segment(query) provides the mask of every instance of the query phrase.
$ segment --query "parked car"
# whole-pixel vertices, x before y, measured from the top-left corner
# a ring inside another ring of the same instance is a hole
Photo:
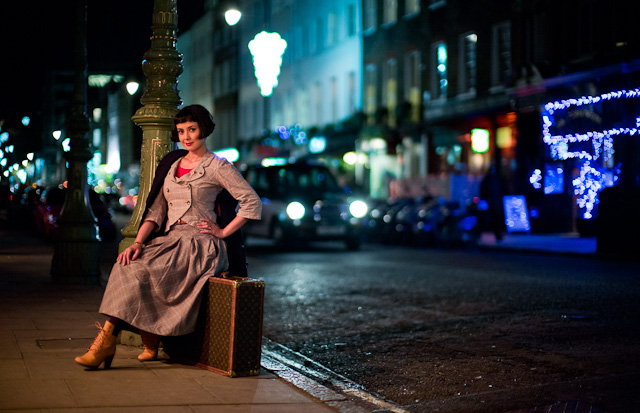
[[[450,201],[430,196],[425,197],[396,199],[384,201],[373,207],[366,221],[367,233],[370,240],[393,245],[407,245],[423,247],[436,247],[449,248],[474,246],[479,238],[478,213],[477,199],[462,208],[458,201]]]
[[[360,246],[363,235],[362,219],[366,216],[368,207],[366,201],[352,195],[347,189],[340,187],[329,169],[323,165],[304,162],[299,162],[282,165],[264,166],[255,165],[247,167],[242,173],[262,199],[263,205],[262,220],[250,222],[243,228],[244,234],[250,237],[259,237],[272,239],[278,245],[306,245],[309,241],[343,240],[349,250],[357,250]]]
[[[62,188],[58,186],[52,186],[43,191],[39,204],[34,212],[36,227],[41,234],[48,238],[52,238],[57,227],[57,221],[62,209],[65,200],[66,192],[66,188]],[[105,203],[93,189],[89,189],[89,195],[91,207],[98,224],[100,237],[104,240],[111,240],[115,239],[117,235],[115,225],[112,220],[111,213]]]

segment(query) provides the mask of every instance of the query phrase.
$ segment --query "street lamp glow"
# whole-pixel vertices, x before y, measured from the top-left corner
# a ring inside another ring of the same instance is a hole
[[[139,84],[140,83],[131,81],[132,82],[128,82],[126,85],[127,92],[131,95],[133,95],[137,92],[139,87]]]
[[[59,140],[61,136],[61,131],[59,130],[55,130],[57,131],[53,131],[52,135],[55,140]]]
[[[282,56],[287,46],[287,42],[277,33],[270,33],[263,31],[255,35],[254,39],[249,42],[248,46],[252,56],[255,69],[255,74],[260,91],[262,96],[269,96],[273,93],[273,89],[278,85],[278,78],[282,61]]]
[[[320,153],[325,151],[326,147],[326,138],[324,137],[314,137],[310,140],[309,145],[309,151],[312,153]]]
[[[214,151],[215,154],[223,158],[227,159],[230,163],[236,162],[239,158],[239,153],[237,149],[235,148],[225,148],[218,150]]]
[[[21,169],[16,172],[16,175],[19,180],[22,184],[25,184],[26,182],[27,176],[27,172],[23,169]]]
[[[240,11],[236,9],[230,9],[225,12],[225,19],[226,23],[230,26],[233,26],[237,24],[241,18],[242,15]]]
[[[346,164],[350,165],[354,165],[357,161],[357,155],[355,152],[351,151],[346,153],[343,156],[343,160]]]
[[[354,201],[350,204],[349,209],[350,213],[356,218],[361,218],[365,216],[367,214],[368,210],[368,206],[364,201],[360,200],[355,200],[357,201]]]

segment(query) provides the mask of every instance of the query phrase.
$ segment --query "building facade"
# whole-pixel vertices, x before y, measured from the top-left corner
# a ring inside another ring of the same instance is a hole
[[[366,126],[362,131],[361,150],[370,158],[370,183],[373,195],[380,197],[398,197],[434,195],[467,201],[477,194],[480,180],[492,164],[510,167],[513,156],[515,125],[510,93],[514,73],[512,56],[510,2],[418,1],[363,0],[364,98]],[[481,147],[480,140],[487,140]]]
[[[422,0],[347,0],[343,1],[243,0],[235,2],[243,17],[232,27],[223,20],[229,2],[206,0],[204,14],[179,36],[178,49],[184,55],[184,71],[177,83],[184,104],[200,103],[212,111],[218,127],[208,146],[214,150],[231,147],[239,149],[242,162],[257,162],[274,156],[288,159],[321,158],[336,168],[347,183],[361,186],[375,199],[433,196],[459,200],[463,205],[481,196],[479,184],[493,165],[502,177],[504,194],[523,196],[532,231],[591,233],[600,208],[599,193],[612,188],[634,191],[640,184],[640,153],[638,137],[640,66],[640,34],[632,20],[638,6],[615,1],[531,0],[510,1]],[[123,91],[129,76],[123,73],[91,73],[89,91],[90,142],[95,150],[94,169],[112,177],[116,174],[134,176],[139,155],[140,129],[130,121],[142,92],[132,96]],[[62,154],[72,75],[54,72],[45,91],[50,95],[42,122],[43,135],[35,149],[38,166],[33,169],[33,179],[45,185],[64,181],[65,170]],[[248,44],[261,31],[276,32],[286,41],[277,84],[270,95],[262,96]],[[342,159],[347,152],[355,152],[349,164]]]
[[[408,0],[363,0],[363,106],[366,120],[358,147],[370,165],[364,169],[372,196],[378,197],[418,197],[430,194],[467,203],[480,196],[480,182],[493,165],[502,178],[504,194],[521,195],[525,201],[533,230],[560,232],[570,231],[589,232],[589,220],[597,217],[598,193],[607,187],[638,181],[636,119],[639,37],[630,19],[636,6],[595,0],[590,2],[527,0],[520,1]]]
[[[267,1],[244,0],[233,3],[242,14],[240,21],[232,26],[225,22],[224,16],[229,7],[229,2],[207,1],[207,13],[186,32],[182,34],[178,43],[185,58],[185,70],[179,81],[181,96],[186,103],[202,103],[213,111],[217,126],[212,148],[237,147],[244,162],[256,162],[269,157],[299,158],[311,156],[327,156],[340,157],[347,151],[353,151],[358,129],[353,127],[361,112],[362,59],[361,14],[359,0],[315,2],[310,1],[274,0]],[[270,94],[264,96],[257,83],[256,72],[265,70],[254,65],[254,59],[248,46],[259,32],[278,33],[287,45],[282,54],[277,83]],[[190,54],[207,55],[200,45],[211,29],[212,51],[210,73],[204,64],[199,69],[189,68]]]

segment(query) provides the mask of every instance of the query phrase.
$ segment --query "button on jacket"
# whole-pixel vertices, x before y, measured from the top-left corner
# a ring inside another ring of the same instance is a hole
[[[159,230],[166,217],[166,226],[162,230],[167,231],[180,220],[195,227],[202,217],[216,223],[216,214],[214,206],[217,195],[225,188],[238,202],[238,208],[237,215],[249,219],[260,219],[262,205],[259,197],[234,166],[225,159],[219,157],[212,153],[206,153],[198,164],[188,173],[179,178],[175,174],[181,158],[174,162],[165,178],[162,190],[155,199],[144,219],[155,222]]]

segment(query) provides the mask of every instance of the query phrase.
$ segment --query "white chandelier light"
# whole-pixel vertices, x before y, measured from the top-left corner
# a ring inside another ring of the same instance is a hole
[[[255,69],[255,74],[260,91],[262,96],[269,96],[273,93],[273,89],[278,85],[278,77],[280,73],[280,68],[282,64],[282,56],[287,46],[287,42],[277,33],[271,33],[263,31],[255,35],[254,39],[249,42],[248,46],[252,56]]]

